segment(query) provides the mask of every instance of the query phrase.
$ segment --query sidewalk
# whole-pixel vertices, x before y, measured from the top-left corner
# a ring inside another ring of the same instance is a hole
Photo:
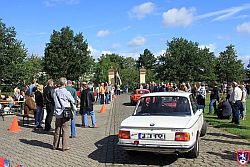
[[[52,146],[53,138],[54,131],[48,132],[48,133],[41,130],[33,130],[34,126],[33,122],[28,126],[22,126],[22,118],[18,116],[19,122],[19,127],[23,130],[18,133],[9,133],[7,130],[11,124],[13,116],[6,117],[5,121],[0,120],[0,157],[10,160],[11,166],[14,166],[21,161],[25,167],[60,167],[58,166],[67,167],[99,166],[103,166],[106,164],[101,164],[97,161],[93,160],[99,158],[105,154],[101,151],[95,152],[95,154],[91,154],[94,151],[101,147],[103,145],[101,143],[95,144],[99,141],[104,138],[107,132],[107,129],[110,125],[109,116],[110,118],[110,111],[112,104],[106,105],[106,113],[99,113],[102,105],[94,105],[98,128],[81,128],[81,115],[77,115],[76,126],[76,132],[77,137],[74,139],[69,139],[69,145],[71,148],[69,151],[63,152],[59,150],[51,150]],[[54,119],[52,123],[52,128],[54,129]],[[89,117],[89,123],[91,123],[90,116]],[[90,153],[92,158],[89,158]],[[102,148],[97,150],[103,150]],[[103,157],[105,161],[105,157]]]

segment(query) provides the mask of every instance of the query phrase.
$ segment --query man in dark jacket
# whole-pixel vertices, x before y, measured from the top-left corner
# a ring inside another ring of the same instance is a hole
[[[213,88],[212,92],[211,90],[210,99],[209,110],[209,114],[212,114],[212,109],[214,106],[214,113],[217,114],[216,103],[216,101],[219,101],[219,90],[216,84],[218,83],[214,82],[213,85],[214,83]]]
[[[52,96],[54,91],[53,86],[53,81],[54,80],[50,79],[49,78],[48,83],[44,89],[43,93],[44,97],[44,101],[46,106],[47,116],[46,114],[45,125],[45,129],[43,130],[48,131],[50,131],[51,127],[51,123],[53,118],[54,108],[54,104],[55,106],[54,101],[53,96]]]
[[[219,103],[218,108],[218,114],[217,112],[218,119],[229,119],[231,117],[232,113],[232,109],[230,103],[229,104],[228,100],[223,100]]]
[[[98,127],[96,125],[96,121],[95,114],[93,110],[93,104],[95,100],[93,93],[90,88],[89,88],[87,83],[83,83],[83,91],[81,92],[80,103],[80,109],[83,115],[82,119],[82,123],[83,127],[89,127],[88,122],[88,113],[91,117],[92,123],[92,127],[94,128]]]

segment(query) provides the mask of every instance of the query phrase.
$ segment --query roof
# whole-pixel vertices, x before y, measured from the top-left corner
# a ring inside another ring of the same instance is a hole
[[[142,97],[157,96],[181,96],[189,98],[188,97],[192,94],[189,92],[154,92],[156,93],[151,93],[143,95]]]

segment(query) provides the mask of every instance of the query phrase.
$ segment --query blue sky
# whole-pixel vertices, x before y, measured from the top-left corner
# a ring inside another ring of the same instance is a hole
[[[17,38],[23,41],[30,54],[32,53],[43,56],[46,43],[48,43],[53,30],[59,31],[62,27],[69,26],[76,33],[82,32],[89,45],[93,57],[97,58],[103,53],[116,53],[126,57],[130,56],[137,58],[146,48],[150,50],[157,56],[163,53],[166,48],[166,42],[171,41],[173,37],[182,37],[199,43],[201,47],[209,47],[216,55],[225,49],[227,45],[231,44],[235,45],[239,58],[246,64],[250,58],[250,4],[249,0],[211,0],[207,1],[189,0],[153,0],[149,1],[139,0],[66,0],[7,0],[1,1],[0,10],[0,17],[7,26],[14,26],[17,32]]]

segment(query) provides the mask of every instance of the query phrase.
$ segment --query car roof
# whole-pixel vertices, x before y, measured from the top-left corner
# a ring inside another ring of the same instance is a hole
[[[141,97],[141,98],[145,97],[160,96],[178,96],[187,97],[187,98],[192,94],[189,92],[155,92],[153,93],[145,94],[142,96]]]

